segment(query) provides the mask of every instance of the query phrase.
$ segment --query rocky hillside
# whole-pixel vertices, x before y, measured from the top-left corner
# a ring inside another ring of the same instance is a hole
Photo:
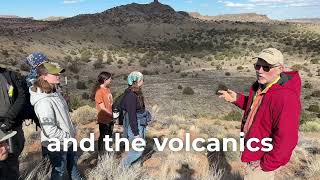
[[[167,5],[162,4],[157,1],[155,1],[149,4],[140,4],[134,3],[120,6],[112,8],[100,13],[79,15],[74,17],[65,19],[60,22],[54,24],[59,26],[66,24],[70,26],[84,26],[88,24],[101,24],[124,25],[130,23],[146,23],[150,22],[157,23],[172,23],[181,22],[190,19],[190,16],[185,12],[176,12],[174,9]]]
[[[229,14],[214,16],[205,16],[200,14],[196,12],[193,12],[189,13],[190,16],[198,19],[205,20],[221,21],[225,20],[230,21],[251,22],[268,22],[273,21],[266,16],[267,15],[262,15],[254,13],[233,14]]]
[[[44,29],[48,26],[48,23],[47,22],[39,21],[34,20],[30,18],[13,18],[15,17],[8,18],[0,17],[0,34],[3,35],[7,35],[22,34],[32,32],[40,31]]]

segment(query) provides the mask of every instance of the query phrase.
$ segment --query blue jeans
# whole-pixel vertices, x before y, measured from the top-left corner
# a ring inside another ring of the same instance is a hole
[[[125,168],[129,168],[129,167],[140,159],[142,155],[143,151],[136,151],[131,148],[128,153],[124,158],[122,161],[122,166]],[[124,129],[124,135],[131,143],[134,139],[134,135],[132,131],[129,123],[129,119],[127,113],[126,116],[124,118],[124,123],[123,121]],[[138,123],[139,134],[140,138],[146,139],[145,138],[146,130],[146,127],[145,126],[141,126],[140,123],[139,119],[137,119]]]
[[[47,149],[47,147],[42,146],[42,154],[45,158],[47,155],[49,159],[52,166],[51,179],[52,180],[63,180],[65,170],[67,169],[69,175],[69,179],[76,180],[80,180],[82,179],[78,170],[77,165],[77,159],[76,152],[73,151],[72,146],[69,147],[67,152],[66,152],[62,150],[60,151],[56,151],[52,152]]]

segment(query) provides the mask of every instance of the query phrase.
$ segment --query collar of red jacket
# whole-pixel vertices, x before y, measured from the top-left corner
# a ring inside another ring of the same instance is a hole
[[[282,72],[280,75],[280,80],[269,89],[267,93],[270,93],[275,91],[282,90],[286,89],[292,91],[299,97],[300,97],[301,91],[301,79],[299,74],[298,71],[289,71],[287,72]],[[257,91],[259,87],[259,83],[256,81],[252,86],[252,87],[255,92]]]

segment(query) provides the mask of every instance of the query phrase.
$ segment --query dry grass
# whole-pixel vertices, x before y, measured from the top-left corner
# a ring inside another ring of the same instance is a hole
[[[306,177],[311,178],[320,178],[320,155],[318,155],[314,157],[310,160],[312,161],[310,162],[306,172]]]
[[[120,164],[119,160],[117,159],[112,155],[105,154],[98,162],[98,165],[92,170],[90,172],[87,176],[87,180],[107,180],[105,179],[111,180],[115,179],[120,180],[130,180],[143,179],[147,179],[145,180],[151,179],[146,175],[145,170],[137,165],[131,167],[131,168],[127,169],[123,168]]]

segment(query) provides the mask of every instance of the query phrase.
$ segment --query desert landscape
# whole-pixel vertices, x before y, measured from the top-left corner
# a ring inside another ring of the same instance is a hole
[[[157,151],[151,138],[178,137],[183,138],[185,133],[190,133],[192,139],[201,137],[206,139],[212,137],[223,138],[225,137],[239,139],[242,112],[235,106],[226,102],[215,94],[219,85],[225,85],[230,89],[248,94],[250,85],[256,80],[252,58],[264,48],[275,47],[283,52],[287,69],[299,71],[302,78],[302,112],[300,120],[299,142],[288,164],[277,172],[276,179],[320,179],[320,109],[319,105],[320,93],[320,26],[319,19],[295,19],[279,21],[270,19],[266,16],[253,13],[212,16],[204,16],[195,12],[176,11],[169,6],[156,1],[149,4],[141,4],[133,3],[112,8],[99,13],[78,15],[70,18],[54,17],[42,21],[30,18],[8,17],[0,17],[0,65],[24,74],[28,74],[28,69],[24,64],[23,59],[36,50],[48,55],[50,61],[56,62],[66,69],[62,79],[68,78],[68,83],[62,82],[63,89],[70,97],[70,105],[72,110],[72,119],[78,129],[77,139],[88,137],[90,133],[95,133],[97,138],[99,130],[96,121],[96,112],[95,107],[89,96],[98,74],[102,71],[108,71],[113,73],[112,91],[115,98],[127,88],[126,77],[132,70],[140,70],[145,76],[145,83],[143,89],[148,107],[154,116],[154,122],[148,127],[147,138],[147,147],[144,153],[142,166],[136,166],[127,171],[119,167],[119,161],[125,152],[119,152],[99,158],[97,153],[79,152],[78,164],[84,176],[91,180],[118,179],[129,180],[134,179],[189,180],[198,179],[209,180],[228,179],[233,180],[242,179],[245,165],[240,160],[240,152],[225,151],[215,152],[187,152]],[[22,179],[46,179],[48,171],[47,163],[41,160],[40,131],[32,124],[24,127],[26,141],[26,145],[20,159]],[[115,124],[115,132],[122,132],[122,126]]]

